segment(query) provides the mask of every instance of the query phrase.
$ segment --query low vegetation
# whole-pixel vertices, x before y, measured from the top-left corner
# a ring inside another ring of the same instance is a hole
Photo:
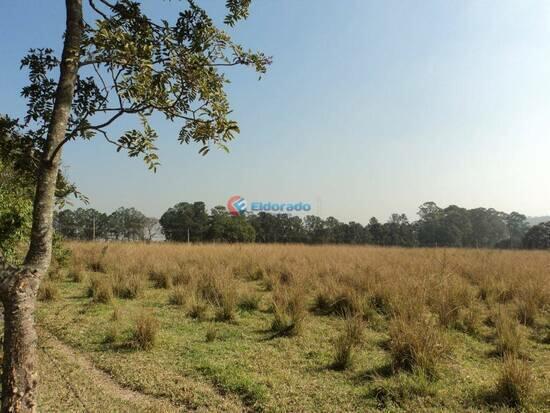
[[[544,252],[441,249],[412,249],[338,246],[266,245],[192,245],[117,243],[71,243],[71,265],[43,284],[37,318],[40,328],[91,361],[96,368],[106,372],[123,387],[194,410],[218,411],[211,400],[223,400],[225,411],[370,411],[381,409],[396,411],[495,411],[503,408],[542,411],[549,408],[550,368],[550,254]],[[46,382],[44,398],[55,398],[56,387]],[[179,383],[193,382],[203,390],[190,391]]]

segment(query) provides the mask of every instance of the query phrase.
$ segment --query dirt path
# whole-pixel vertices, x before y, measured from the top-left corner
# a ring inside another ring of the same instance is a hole
[[[42,327],[39,331],[40,341],[39,346],[42,358],[46,365],[46,371],[42,371],[42,376],[46,386],[52,382],[51,376],[56,375],[64,381],[68,396],[72,396],[72,403],[75,408],[80,404],[80,411],[89,412],[98,411],[98,403],[110,411],[177,412],[189,410],[182,406],[177,406],[167,399],[147,395],[122,386],[106,373],[94,366],[92,362],[85,356],[59,340]],[[63,411],[62,406],[57,406],[56,411]]]

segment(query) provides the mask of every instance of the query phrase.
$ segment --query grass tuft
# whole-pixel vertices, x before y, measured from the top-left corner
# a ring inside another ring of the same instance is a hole
[[[188,290],[185,288],[181,286],[175,286],[171,291],[169,297],[169,304],[179,306],[185,306],[187,302],[188,294]]]
[[[364,325],[361,317],[348,315],[345,319],[343,332],[339,335],[335,342],[335,351],[334,360],[331,367],[336,370],[344,370],[350,367],[352,363],[352,353],[354,348],[361,344],[363,336]]]
[[[532,393],[533,377],[531,372],[525,361],[521,360],[514,356],[506,356],[503,361],[494,396],[494,401],[512,407],[517,407],[526,405]]]
[[[58,299],[60,294],[56,284],[49,280],[43,280],[40,284],[37,297],[39,301],[54,301]]]
[[[139,314],[135,322],[134,328],[132,332],[132,347],[143,350],[148,350],[154,347],[159,329],[159,323],[158,321],[151,312],[144,311]]]
[[[433,320],[425,315],[420,314],[416,317],[412,318],[401,315],[397,315],[390,321],[389,328],[390,341],[389,344],[389,349],[394,369],[421,370],[431,377],[435,375],[441,359],[447,350],[447,344],[444,338],[443,332]]]
[[[291,336],[298,335],[301,331],[306,314],[305,299],[305,292],[296,288],[281,288],[273,293],[272,307],[274,318],[270,329],[278,335],[285,336]]]
[[[99,303],[110,303],[113,298],[113,288],[111,280],[105,275],[95,275],[90,279],[90,283],[88,289],[88,296],[92,298],[93,301]]]
[[[496,337],[495,335],[496,354],[503,356],[508,355],[519,355],[521,351],[523,339],[519,326],[516,320],[512,317],[505,310],[501,309],[496,315],[495,320]]]

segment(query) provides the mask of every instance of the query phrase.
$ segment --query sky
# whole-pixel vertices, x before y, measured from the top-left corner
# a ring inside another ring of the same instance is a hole
[[[431,200],[444,207],[453,203],[468,208],[483,206],[509,212],[516,210],[529,216],[550,215],[550,2],[527,0],[460,1],[280,0],[254,0],[249,18],[230,31],[235,41],[274,57],[272,66],[260,81],[253,71],[242,67],[228,72],[232,83],[227,87],[235,119],[239,121],[241,133],[230,145],[230,153],[214,150],[202,158],[196,145],[179,145],[176,140],[180,124],[154,118],[161,164],[156,174],[149,172],[141,160],[124,156],[99,136],[90,141],[69,142],[63,153],[64,170],[97,210],[110,212],[120,206],[133,206],[150,216],[158,216],[178,202],[206,201],[207,206],[224,205],[231,195],[241,195],[249,202],[311,202],[313,214],[366,224],[372,215],[384,221],[394,212],[405,213],[413,220],[420,204]],[[2,0],[0,7],[0,112],[22,117],[26,103],[19,95],[28,75],[19,69],[19,61],[30,47],[50,47],[60,52],[64,25],[64,2],[60,0]],[[153,17],[174,19],[186,3],[178,1],[146,0],[142,2]],[[222,0],[199,0],[216,19],[223,15]],[[113,136],[131,126],[126,120],[112,127]]]

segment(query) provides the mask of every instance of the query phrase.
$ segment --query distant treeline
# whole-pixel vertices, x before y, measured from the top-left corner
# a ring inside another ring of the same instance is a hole
[[[55,230],[68,239],[90,240],[94,239],[115,240],[156,240],[163,234],[168,241],[213,242],[303,243],[312,244],[369,244],[386,246],[425,247],[441,246],[452,247],[517,248],[550,248],[550,221],[530,227],[525,216],[515,211],[509,214],[490,208],[465,209],[454,205],[442,208],[429,201],[419,207],[418,220],[411,222],[405,214],[392,214],[387,222],[382,223],[373,217],[366,226],[356,222],[342,223],[332,216],[325,219],[312,215],[302,217],[285,214],[258,213],[235,216],[230,215],[225,207],[217,206],[208,212],[204,202],[182,202],[167,210],[160,219],[147,217],[135,208],[119,208],[110,215],[91,209],[64,210],[57,213],[54,222]]]

